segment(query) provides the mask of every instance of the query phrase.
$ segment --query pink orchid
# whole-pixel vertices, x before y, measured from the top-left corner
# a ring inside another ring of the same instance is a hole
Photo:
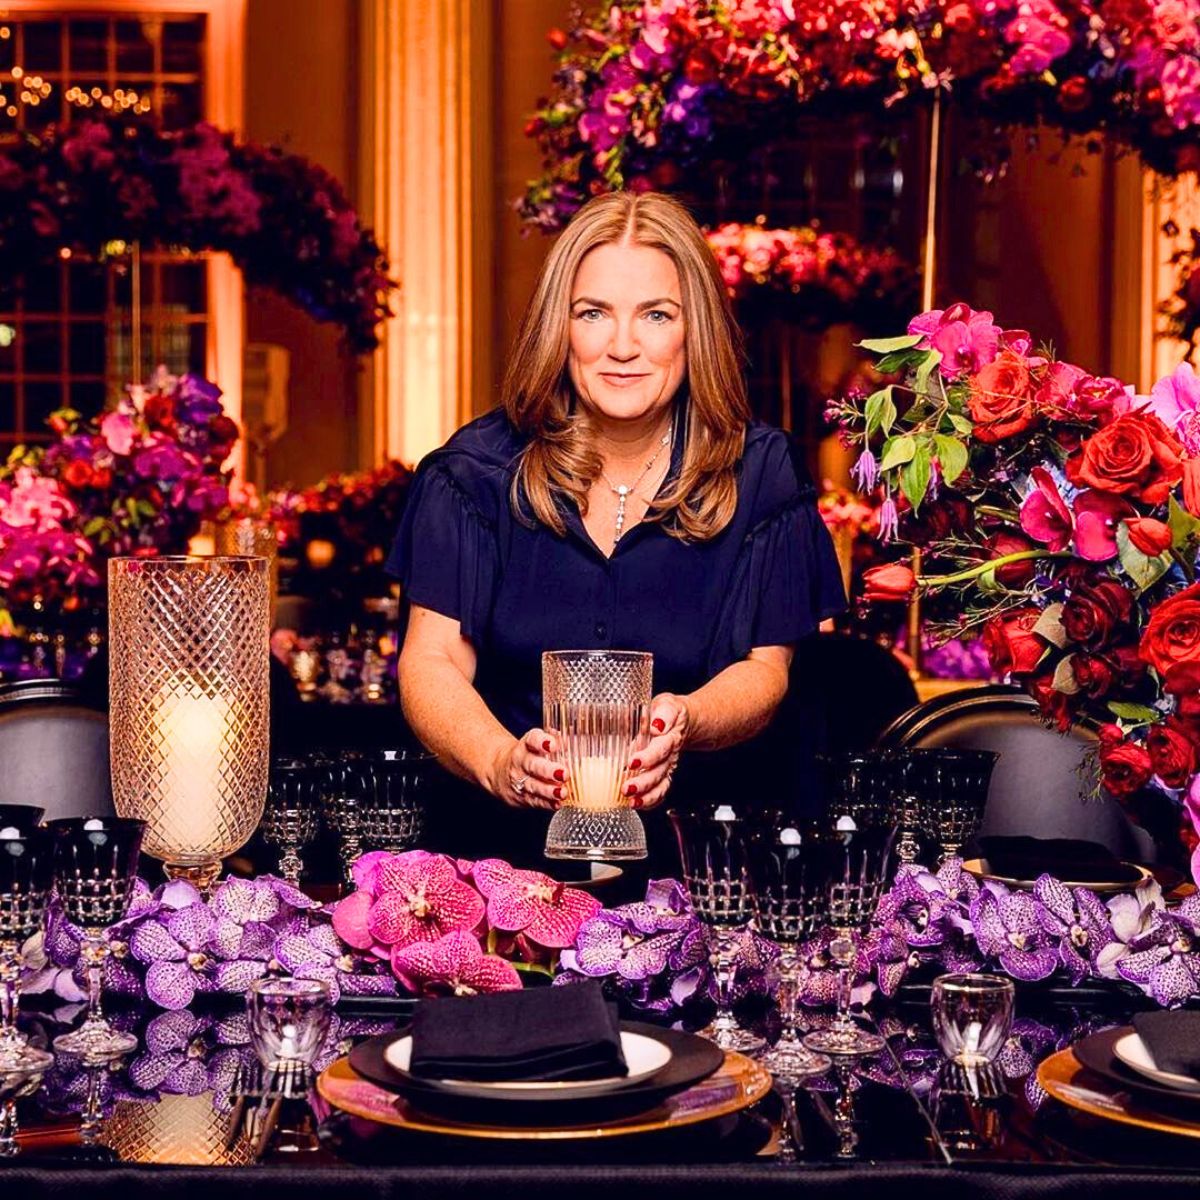
[[[1200,380],[1190,363],[1185,361],[1179,364],[1173,373],[1157,381],[1151,390],[1147,407],[1177,436],[1190,456],[1200,455]]]
[[[108,448],[116,455],[128,455],[132,450],[135,434],[135,427],[131,414],[121,411],[114,411],[107,414],[100,423],[100,431]]]
[[[581,925],[603,907],[596,898],[580,890],[567,887],[541,872],[517,869],[500,859],[484,859],[474,865],[473,879],[487,900],[487,917],[492,926],[501,931],[525,934],[528,939],[546,948],[563,948],[573,945]]]
[[[957,303],[944,310],[931,310],[909,321],[908,333],[923,335],[922,347],[938,350],[943,357],[938,369],[943,376],[952,378],[964,373],[976,373],[996,358],[1000,347],[1001,331],[995,324],[991,312],[973,310],[965,304]]]
[[[1136,515],[1136,509],[1122,497],[1094,490],[1079,493],[1073,500],[1075,519],[1075,550],[1080,557],[1097,562],[1106,561],[1116,556],[1118,551],[1116,539],[1117,528],[1122,521]]]
[[[1200,835],[1200,774],[1192,778],[1190,786],[1185,795],[1184,809],[1196,833]],[[1191,857],[1190,864],[1193,881],[1200,886],[1200,844],[1198,844]]]
[[[413,851],[393,857],[379,866],[375,878],[377,898],[367,912],[366,929],[374,942],[393,947],[405,947],[416,941],[433,942],[453,931],[472,931],[484,917],[486,908],[484,898],[459,876],[453,861],[444,855]]]
[[[1020,527],[1034,540],[1045,545],[1052,551],[1060,551],[1066,548],[1071,539],[1073,523],[1071,514],[1055,480],[1044,467],[1034,467],[1030,475],[1037,487],[1023,501],[1020,511]]]
[[[521,989],[520,975],[511,964],[498,957],[484,954],[478,941],[469,933],[456,930],[432,942],[418,942],[403,948],[393,948],[390,965],[400,982],[412,992],[461,996]]]

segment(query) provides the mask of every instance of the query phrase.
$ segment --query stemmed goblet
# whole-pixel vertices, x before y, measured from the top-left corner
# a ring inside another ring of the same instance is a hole
[[[299,851],[315,839],[318,822],[318,781],[316,769],[302,760],[282,759],[273,763],[269,779],[266,803],[260,829],[266,842],[280,847],[279,873],[293,886],[299,886],[304,866]]]
[[[927,748],[908,751],[905,757],[907,782],[918,798],[922,824],[938,841],[941,853],[939,864],[957,855],[961,849],[977,832],[984,815],[992,773],[1000,755],[992,751],[944,748]]]
[[[423,830],[426,793],[436,766],[436,756],[422,750],[403,748],[383,750],[363,763],[361,769],[363,788],[359,804],[359,835],[365,849],[397,853],[415,846]]]
[[[336,760],[325,764],[323,773],[322,794],[322,809],[326,824],[338,835],[344,880],[347,885],[353,884],[352,865],[362,852],[361,829],[361,803],[366,784],[362,777],[361,756],[354,752],[342,752]]]
[[[784,1033],[761,1061],[773,1075],[796,1080],[823,1074],[832,1066],[830,1059],[805,1047],[799,1032],[800,945],[818,931],[827,887],[828,854],[817,829],[803,829],[777,812],[754,822],[749,834],[749,856],[752,879],[755,919],[758,930],[780,946],[780,996]]]
[[[737,965],[739,936],[745,934],[754,916],[753,885],[748,863],[744,824],[724,805],[712,817],[672,810],[668,814],[674,828],[681,853],[684,883],[696,915],[708,933],[710,959],[717,985],[717,1012],[708,1026],[698,1032],[723,1049],[749,1053],[761,1049],[765,1040],[739,1026],[731,1007],[733,986]]]
[[[24,943],[44,928],[53,885],[53,840],[45,830],[33,827],[23,831],[15,826],[0,827],[0,1072],[19,1073],[23,1070],[44,1071],[53,1061],[52,1056],[30,1046],[17,1027],[19,984],[23,962],[22,951]]]
[[[848,814],[834,815],[834,837],[824,844],[829,861],[824,914],[832,930],[830,953],[839,970],[838,1013],[830,1028],[810,1033],[804,1039],[804,1045],[815,1052],[843,1057],[877,1054],[886,1046],[883,1038],[857,1026],[851,1014],[851,995],[858,937],[866,930],[878,906],[888,874],[896,828],[893,823],[859,825]]]
[[[51,821],[48,826],[54,836],[54,885],[66,917],[83,931],[81,955],[86,968],[88,988],[88,1012],[81,1027],[55,1039],[54,1048],[88,1062],[99,1062],[125,1054],[138,1047],[137,1037],[114,1029],[101,1012],[102,971],[109,952],[105,929],[126,917],[133,890],[145,821],[110,817],[90,817]]]

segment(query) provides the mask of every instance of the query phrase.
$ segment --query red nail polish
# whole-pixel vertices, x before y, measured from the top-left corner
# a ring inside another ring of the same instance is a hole
[[[563,789],[560,787],[555,787],[553,793],[556,800],[561,800],[563,796]]]
[[[638,792],[637,786],[633,784],[628,784],[626,791],[626,795],[632,797],[637,796]]]
[[[553,778],[560,783],[565,781],[565,771],[561,768],[554,771]]]
[[[634,758],[629,765],[631,770],[636,770],[640,769],[641,765],[641,760]]]
[[[660,718],[656,718],[651,722],[651,726],[657,731],[661,733],[665,730],[665,721]]]
[[[543,740],[543,750],[548,754],[551,750],[551,743],[549,739]]]
[[[632,802],[632,807],[635,809],[641,809],[643,806],[643,799],[640,797],[635,797]]]

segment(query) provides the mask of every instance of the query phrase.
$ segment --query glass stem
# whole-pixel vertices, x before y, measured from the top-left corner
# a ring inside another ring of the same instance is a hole
[[[18,947],[12,942],[0,943],[0,1043],[16,1041],[17,1029],[18,997],[17,992],[21,966],[21,958]]]
[[[781,1041],[791,1044],[799,1041],[799,957],[794,947],[784,947],[780,959],[780,997],[783,1022],[783,1034]]]
[[[717,1019],[732,1020],[731,1001],[733,985],[736,973],[736,958],[732,952],[733,936],[729,931],[718,929],[714,936],[713,948],[710,960],[717,986]]]
[[[104,1020],[101,1004],[103,965],[108,953],[108,947],[103,935],[91,932],[85,935],[81,950],[86,969],[88,990],[88,1023],[96,1023]]]
[[[18,1154],[19,1149],[16,1138],[18,1130],[15,1106],[15,1102],[11,1101],[0,1102],[0,1157],[12,1157]]]

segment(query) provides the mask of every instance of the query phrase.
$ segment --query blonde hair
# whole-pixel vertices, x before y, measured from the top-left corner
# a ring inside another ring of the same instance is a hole
[[[569,323],[572,285],[584,256],[599,245],[623,243],[652,247],[670,256],[678,271],[685,324],[688,406],[680,474],[647,513],[647,519],[659,521],[672,536],[703,541],[717,535],[733,517],[737,500],[736,468],[741,456],[750,412],[742,370],[742,342],[716,260],[695,220],[679,202],[662,194],[615,192],[593,198],[576,214],[548,254],[520,327],[503,383],[503,405],[512,424],[529,437],[513,481],[512,502],[519,515],[526,510],[561,536],[566,530],[559,502],[569,499],[586,515],[588,490],[601,473],[602,461],[592,446],[586,415],[579,409],[568,373]]]

